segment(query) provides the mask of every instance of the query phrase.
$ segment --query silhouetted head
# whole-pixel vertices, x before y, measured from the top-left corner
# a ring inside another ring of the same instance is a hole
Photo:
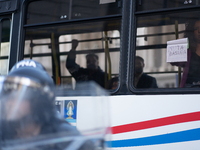
[[[135,59],[135,74],[138,75],[143,73],[143,69],[145,65],[144,63],[144,59],[142,57],[138,56],[136,56]]]
[[[86,55],[86,61],[88,70],[89,69],[94,70],[98,69],[99,61],[98,60],[98,56],[92,53],[93,54],[90,54]]]

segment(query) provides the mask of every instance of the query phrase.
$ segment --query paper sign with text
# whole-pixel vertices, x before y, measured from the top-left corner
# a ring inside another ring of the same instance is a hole
[[[180,39],[169,41],[167,43],[167,62],[186,62],[187,60],[187,56],[188,42],[188,38],[182,38],[184,39]]]

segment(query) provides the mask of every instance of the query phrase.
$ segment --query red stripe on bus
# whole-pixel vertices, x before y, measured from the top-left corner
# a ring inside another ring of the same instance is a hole
[[[140,122],[129,124],[117,126],[112,127],[112,132],[113,134],[117,134],[121,133],[134,131],[146,129],[151,128],[163,126],[175,124],[187,122],[193,121],[197,121],[200,120],[200,112],[195,112],[191,113],[184,114],[173,116],[162,118],[151,120]]]

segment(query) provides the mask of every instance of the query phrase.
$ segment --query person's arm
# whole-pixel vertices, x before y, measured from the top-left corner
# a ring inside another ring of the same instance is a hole
[[[76,65],[75,59],[76,61],[76,48],[78,45],[78,41],[76,40],[72,40],[72,48],[69,53],[66,61],[66,67],[69,71],[71,74],[76,71],[79,71],[77,70],[81,67],[77,64]]]

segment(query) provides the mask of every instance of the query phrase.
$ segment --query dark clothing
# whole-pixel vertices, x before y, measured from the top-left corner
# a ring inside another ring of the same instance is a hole
[[[188,78],[189,69],[191,58],[192,53],[191,50],[188,49],[187,54],[187,62],[176,62],[170,63],[172,66],[176,66],[184,68],[183,69],[183,70],[180,86],[181,88],[185,87],[187,78]]]
[[[79,135],[80,135],[80,134],[76,128],[72,126],[66,121],[58,118],[56,118],[52,119],[49,123],[50,124],[45,124],[43,125],[41,130],[40,135],[51,134],[62,132],[62,133],[65,132],[69,135],[75,135],[73,136]]]
[[[190,62],[188,75],[187,77],[186,84],[193,84],[194,82],[196,83],[200,81],[200,68],[199,70],[200,62],[200,56],[199,56],[195,53],[191,53],[191,58]]]
[[[192,85],[199,84],[200,70],[199,72],[198,66],[200,66],[200,57],[195,53],[190,51],[192,50],[188,49],[187,54],[187,62],[175,62],[170,64],[174,66],[178,66],[183,68],[183,72],[181,80],[180,87],[191,87]]]
[[[31,150],[35,150],[39,149],[44,150],[63,150],[69,147],[71,147],[72,150],[77,148],[77,150],[94,150],[95,148],[94,143],[90,140],[86,140],[84,136],[80,134],[80,132],[74,127],[70,125],[67,121],[57,118],[53,118],[49,121],[51,122],[43,124],[39,135],[38,136],[34,136],[31,138],[19,139],[13,136],[14,137],[8,139],[1,135],[1,131],[0,134],[3,139],[0,138],[0,142],[1,142],[3,147],[10,147],[13,145],[11,144],[18,146],[22,144],[28,145],[23,149]],[[80,145],[75,145],[76,148],[70,146],[74,141],[75,143],[77,139],[79,141],[76,143]],[[36,145],[33,143],[37,143],[39,142],[41,144]],[[8,132],[6,133],[3,133],[3,135],[6,134],[7,137]],[[46,142],[48,141],[53,141],[51,142]]]
[[[67,121],[59,119],[57,119],[53,121],[48,125],[45,125],[42,129],[40,135],[47,135],[49,139],[48,133],[51,136],[52,133],[53,138],[60,138],[71,137],[75,138],[78,137],[78,138],[82,137],[83,142],[81,143],[79,148],[77,149],[80,150],[93,150],[95,149],[94,144],[93,142],[89,140],[85,140],[84,138],[75,127],[71,126]],[[64,141],[59,143],[48,145],[50,146],[45,146],[47,150],[55,150],[53,149],[59,150],[63,150],[75,141]],[[61,134],[60,136],[58,135]],[[72,139],[75,140],[77,139]]]
[[[100,68],[99,66],[97,70],[93,70],[85,68],[80,67],[75,61],[76,57],[75,51],[70,51],[66,61],[66,67],[70,73],[75,79],[77,82],[88,81],[92,81],[90,80],[94,81],[100,85],[100,86],[105,87],[105,74]]]
[[[143,73],[140,78],[137,84],[137,87],[135,88],[158,88],[157,83],[155,78],[148,75],[144,73]]]

